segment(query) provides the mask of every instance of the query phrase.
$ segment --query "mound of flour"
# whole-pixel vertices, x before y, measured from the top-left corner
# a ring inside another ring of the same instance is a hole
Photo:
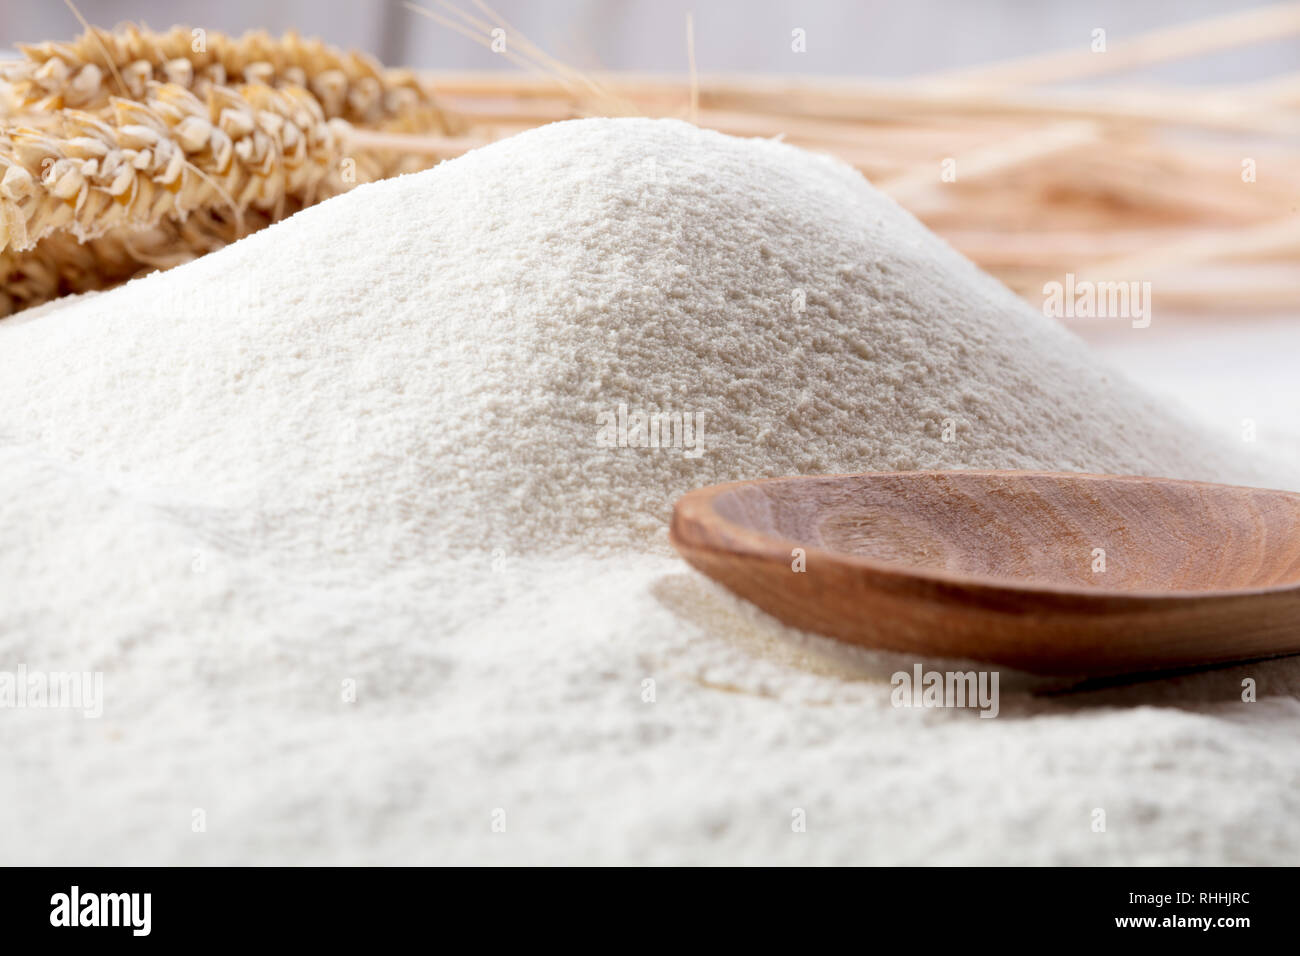
[[[1234,466],[1165,410],[1091,357],[1076,339],[972,266],[847,166],[776,142],[734,139],[674,121],[589,120],[552,125],[471,153],[428,172],[357,189],[179,271],[160,274],[40,320],[0,328],[0,410],[13,437],[37,441],[52,454],[237,513],[251,535],[301,553],[417,558],[479,542],[508,549],[660,542],[670,503],[693,486],[781,474],[959,467],[1044,468],[1218,479],[1234,477]],[[665,414],[657,448],[638,418]]]
[[[1261,820],[1297,819],[1295,778],[1259,770],[1289,738],[1185,708],[1075,713],[1069,703],[1003,700],[1001,721],[893,710],[882,674],[911,665],[792,634],[694,574],[665,549],[666,518],[677,495],[707,483],[780,474],[963,466],[1069,469],[1249,481],[1232,455],[1093,358],[1076,339],[1014,298],[842,164],[774,142],[733,139],[673,121],[582,120],[531,131],[419,174],[359,188],[187,266],[0,322],[0,670],[102,671],[103,718],[32,709],[0,712],[0,736],[15,772],[0,776],[0,828],[11,862],[861,861],[978,861],[988,845],[1006,862],[1202,862],[1268,858],[1240,847],[1298,848],[1296,827],[1251,842]],[[1087,816],[1096,805],[1144,825],[1099,842]],[[791,808],[808,810],[808,838],[791,840]],[[1259,720],[1283,720],[1277,705],[1260,701]]]

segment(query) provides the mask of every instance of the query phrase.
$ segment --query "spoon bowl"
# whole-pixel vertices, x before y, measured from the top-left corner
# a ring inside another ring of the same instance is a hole
[[[789,625],[867,646],[923,655],[996,662],[1034,673],[1096,676],[1202,665],[1300,652],[1300,493],[1154,478],[1015,471],[923,471],[772,479],[712,486],[686,494],[675,506],[670,536],[675,547],[694,567]]]

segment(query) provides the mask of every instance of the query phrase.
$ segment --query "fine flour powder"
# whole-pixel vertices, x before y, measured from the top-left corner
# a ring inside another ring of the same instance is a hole
[[[787,474],[958,467],[1043,468],[1279,484],[1091,356],[1078,340],[986,276],[844,165],[776,142],[734,139],[669,120],[579,120],[525,133],[420,174],[358,188],[185,267],[0,321],[0,577],[0,667],[104,672],[103,718],[36,709],[3,712],[0,734],[18,769],[0,783],[0,822],[13,863],[621,861],[982,862],[994,846],[1005,862],[1237,862],[1281,859],[1300,848],[1294,699],[1219,710],[1214,681],[1232,683],[1234,668],[1136,691],[1102,691],[1117,708],[1009,693],[999,721],[891,708],[887,674],[911,663],[789,632],[687,569],[665,545],[671,502],[701,484]],[[1087,812],[1102,804],[1141,823],[1102,844],[1088,828]],[[1259,786],[1226,799],[1214,788],[1250,771]],[[1251,666],[1296,684],[1300,671],[1284,661]],[[1233,838],[1264,820],[1275,842]],[[792,809],[819,823],[793,838]],[[1156,694],[1178,706],[1129,707]]]

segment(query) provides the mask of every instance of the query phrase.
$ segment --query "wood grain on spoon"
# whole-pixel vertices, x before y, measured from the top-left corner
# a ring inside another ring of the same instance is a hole
[[[1035,673],[1099,675],[1182,667],[1300,652],[1300,494],[1167,479],[1007,471],[949,471],[790,478],[720,485],[688,493],[674,508],[671,542],[693,566],[788,624],[867,646],[925,655],[989,660]],[[799,572],[796,549],[803,549],[805,570]]]

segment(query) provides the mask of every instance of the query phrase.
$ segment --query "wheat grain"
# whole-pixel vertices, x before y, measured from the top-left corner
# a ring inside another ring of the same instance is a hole
[[[251,32],[238,37],[195,31],[180,26],[159,34],[128,23],[112,31],[95,28],[70,43],[45,43],[19,46],[24,58],[4,70],[22,103],[37,110],[78,109],[93,111],[104,108],[113,95],[143,100],[149,82],[165,82],[188,88],[202,96],[208,87],[238,87],[249,84],[301,87],[317,98],[327,118],[338,118],[363,127],[445,131],[445,118],[434,102],[430,87],[410,70],[386,69],[375,60],[356,51],[343,51],[291,32],[278,39],[264,32]],[[120,75],[126,90],[114,90],[114,72]]]
[[[21,47],[25,58],[2,68],[8,95],[0,146],[0,315],[67,293],[107,287],[141,272],[186,261],[357,184],[432,164],[434,157],[363,147],[347,135],[352,128],[391,132],[443,132],[449,128],[427,85],[408,72],[384,70],[368,58],[289,35],[278,41],[258,32],[236,39],[210,33],[202,51],[193,51],[191,32],[180,28],[158,35],[129,25],[116,31],[95,30],[70,44],[50,43]]]

